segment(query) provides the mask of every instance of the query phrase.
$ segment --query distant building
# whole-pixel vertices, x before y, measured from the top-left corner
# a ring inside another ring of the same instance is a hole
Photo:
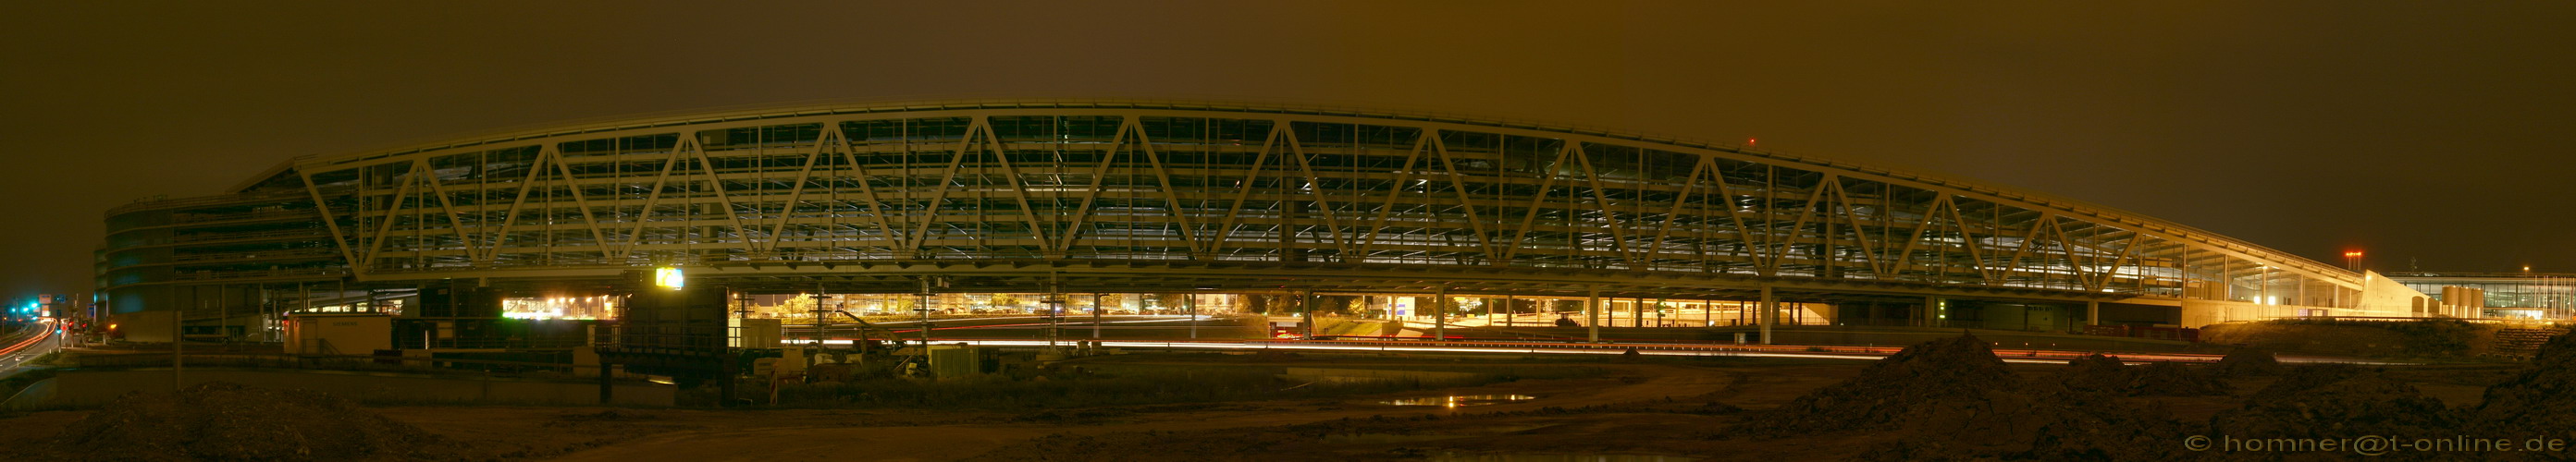
[[[2471,272],[2438,273],[2432,272],[2390,273],[2390,278],[2448,304],[2466,304],[2480,306],[2487,317],[2554,319],[2568,319],[2576,314],[2576,273]],[[2472,297],[2468,300],[2457,300],[2463,296]],[[2450,290],[2453,288],[2474,290],[2470,291]]]

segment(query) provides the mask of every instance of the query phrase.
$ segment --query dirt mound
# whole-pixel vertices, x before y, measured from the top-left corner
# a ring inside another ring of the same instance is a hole
[[[1740,431],[1758,435],[1786,435],[1822,431],[1893,428],[1910,421],[1936,403],[1946,400],[1985,401],[1993,391],[2015,389],[2016,378],[1985,342],[1971,335],[1916,344],[1869,366],[1852,379],[1820,389],[1748,421]]]
[[[2060,375],[2061,381],[2068,388],[2079,391],[2110,394],[2116,396],[2215,396],[2228,394],[2230,388],[2225,382],[2198,368],[2172,363],[2152,363],[2142,366],[2126,366],[2116,358],[2095,354],[2070,361],[2070,369]]]
[[[55,437],[55,448],[67,459],[106,460],[437,460],[458,458],[441,438],[406,424],[366,411],[346,400],[320,393],[256,388],[221,382],[197,385],[178,393],[133,393],[66,427]]]
[[[2493,346],[2498,326],[2471,323],[2455,319],[2428,319],[2400,322],[2300,319],[2281,319],[2242,323],[2225,323],[2203,327],[2199,341],[2215,344],[2245,345],[2273,350],[2348,357],[2411,358],[2471,358],[2488,354]]]
[[[2270,350],[2251,347],[2243,347],[2236,349],[2212,365],[2218,375],[2225,376],[2273,376],[2282,374],[2285,368]]]
[[[2073,390],[2120,393],[2124,394],[2132,375],[2126,366],[2118,359],[2098,354],[2091,354],[2069,361],[2069,369],[2060,374],[2061,383]]]
[[[2301,392],[2362,375],[2376,373],[2374,371],[2347,364],[2317,364],[2288,369],[2281,378],[2249,397],[2250,401],[2278,401],[2292,398]]]
[[[2414,386],[2386,377],[2379,370],[2341,365],[2296,367],[2276,383],[2256,393],[2242,408],[2220,413],[2211,419],[2211,433],[2242,438],[2278,438],[2287,437],[2344,438],[2365,435],[2438,435],[2458,433],[2460,419],[2439,400],[2423,394]]]
[[[595,422],[623,422],[657,420],[660,416],[635,410],[619,409],[611,409],[592,413],[577,413],[560,415],[547,425],[588,423]]]
[[[2497,437],[2528,438],[2536,437],[2576,439],[2576,336],[2561,335],[2545,343],[2536,354],[2531,368],[2486,390],[2483,403],[2469,413],[2470,426]]]
[[[2135,389],[2143,391],[2130,396],[2219,396],[2228,394],[2234,389],[2205,367],[2168,362],[2160,362],[2134,368]]]
[[[1929,412],[1917,414],[1925,420],[1904,428],[1901,439],[1871,447],[1856,458],[1863,460],[1903,461],[1926,460],[2158,460],[2184,435],[2183,426],[2161,410],[2102,394],[2077,392],[2036,383],[2020,392],[1995,391],[1982,401],[1954,401],[1934,404]]]
[[[1910,460],[1960,458],[2118,459],[2158,453],[2156,442],[2176,441],[2181,427],[2161,413],[2099,394],[2076,392],[2052,383],[2026,381],[2008,370],[1984,342],[1971,335],[1916,345],[1868,367],[1852,379],[1814,391],[1776,409],[1753,415],[1729,432],[1765,439],[1825,432],[1893,431],[1903,436],[1896,442],[1872,448],[1861,457],[1874,460]],[[2108,367],[2120,368],[2114,359]]]

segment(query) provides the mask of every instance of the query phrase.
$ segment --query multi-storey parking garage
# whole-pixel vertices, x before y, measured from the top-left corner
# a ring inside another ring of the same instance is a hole
[[[2066,306],[2072,323],[2192,324],[2228,319],[2315,314],[2408,316],[2432,312],[2402,286],[2175,223],[2033,192],[1730,146],[1551,125],[1431,115],[1202,103],[1023,101],[841,106],[715,114],[566,127],[378,152],[297,156],[219,196],[140,202],[111,210],[99,281],[116,313],[181,309],[196,318],[394,297],[432,281],[465,281],[524,293],[605,294],[623,270],[660,266],[683,267],[694,284],[720,284],[752,292],[910,293],[931,279],[950,292],[1324,292],[1791,301],[1867,309],[1832,311],[1833,315],[1927,325],[1945,319],[1949,301],[2023,307]]]

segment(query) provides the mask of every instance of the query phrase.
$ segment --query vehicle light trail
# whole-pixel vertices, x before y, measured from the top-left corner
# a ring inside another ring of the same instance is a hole
[[[0,356],[13,354],[23,349],[40,341],[45,340],[51,337],[51,329],[42,330],[43,334],[35,335],[17,343],[4,348],[0,348]]]
[[[1242,341],[1155,341],[1108,340],[1099,342],[1103,347],[1190,350],[1292,350],[1482,353],[1513,354],[1623,354],[1632,348],[1642,355],[1673,356],[1709,356],[1876,360],[1901,351],[1901,347],[1763,345],[1704,345],[1637,343],[1564,343],[1465,341],[1262,340]],[[2028,364],[2058,364],[2096,352],[2055,350],[1997,349],[1996,355],[2005,362]],[[2207,363],[2220,359],[2217,355],[2171,353],[2121,353],[2103,352],[2107,356],[2130,362],[2174,362]],[[1016,347],[1039,347],[1048,345],[1044,340],[951,338],[934,339],[934,343],[964,343],[989,346]],[[2304,362],[2353,362],[2326,358],[2303,358]],[[853,341],[844,337],[825,340],[825,344],[848,344]]]

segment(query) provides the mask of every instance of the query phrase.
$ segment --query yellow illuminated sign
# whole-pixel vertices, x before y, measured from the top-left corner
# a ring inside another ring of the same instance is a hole
[[[681,289],[684,285],[684,278],[681,270],[673,267],[662,267],[655,270],[654,284],[658,286],[673,289]]]

